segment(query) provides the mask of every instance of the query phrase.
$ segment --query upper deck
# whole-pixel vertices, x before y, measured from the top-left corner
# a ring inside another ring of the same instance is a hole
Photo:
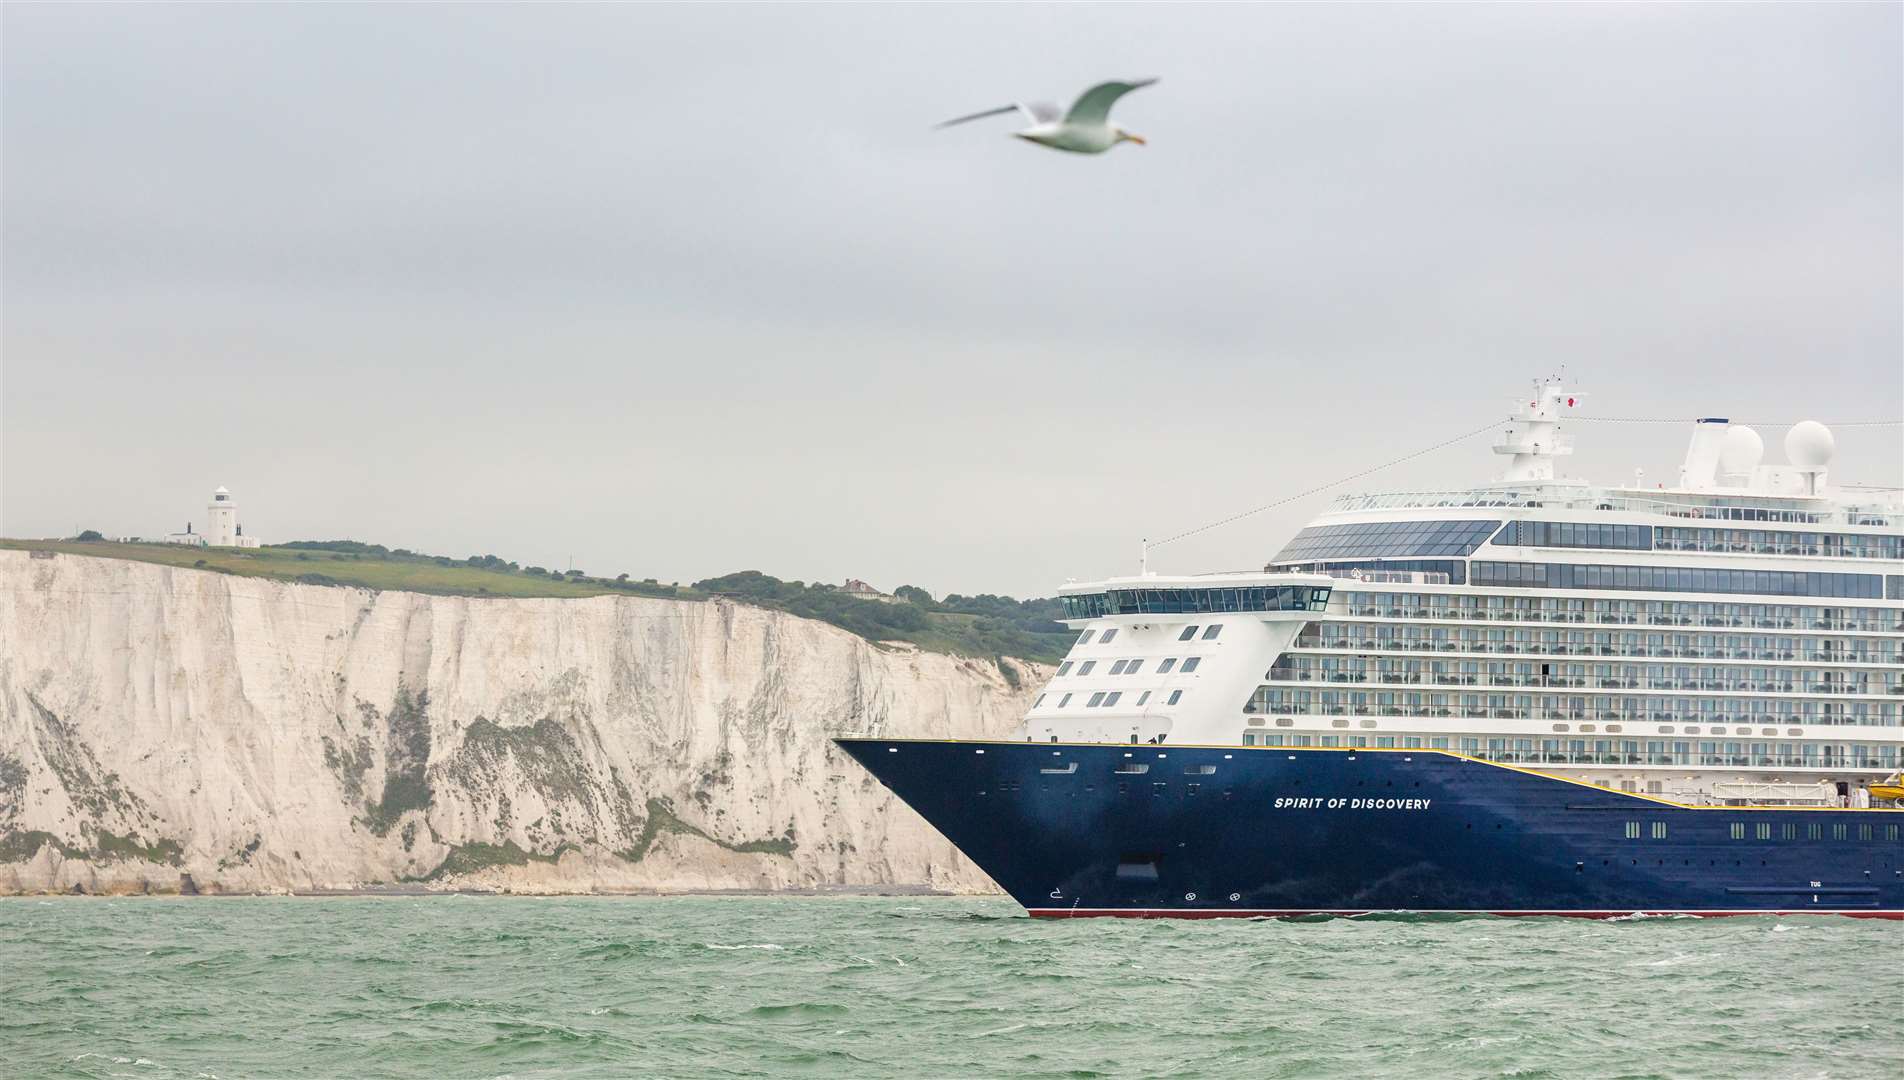
[[[1603,520],[1609,516],[1661,524],[1699,522],[1838,527],[1877,534],[1904,528],[1904,491],[1887,488],[1859,488],[1842,498],[1823,497],[1799,499],[1728,492],[1721,493],[1659,489],[1605,488],[1581,484],[1554,483],[1510,486],[1486,486],[1469,489],[1340,495],[1320,520],[1389,511],[1489,509],[1509,512],[1538,510],[1581,512]]]

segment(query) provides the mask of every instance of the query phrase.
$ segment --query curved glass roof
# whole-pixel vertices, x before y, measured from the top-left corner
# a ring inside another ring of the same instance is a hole
[[[1271,560],[1272,564],[1321,559],[1388,557],[1468,556],[1501,526],[1498,520],[1415,520],[1313,526],[1303,529]]]

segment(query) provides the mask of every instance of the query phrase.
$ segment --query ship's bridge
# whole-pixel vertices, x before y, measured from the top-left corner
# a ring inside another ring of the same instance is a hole
[[[1166,577],[1154,575],[1106,579],[1098,582],[1068,584],[1058,589],[1067,624],[1081,625],[1087,620],[1109,618],[1135,622],[1146,616],[1245,613],[1275,614],[1319,611],[1326,608],[1334,579],[1325,574],[1241,572]]]
[[[1264,662],[1285,650],[1302,628],[1327,608],[1335,579],[1322,574],[1242,572],[1184,576],[1146,575],[1069,584],[1060,589],[1067,624],[1082,631],[1027,715],[1019,736],[1037,741],[1102,742],[1226,741],[1234,738],[1235,703],[1246,700],[1260,680]]]

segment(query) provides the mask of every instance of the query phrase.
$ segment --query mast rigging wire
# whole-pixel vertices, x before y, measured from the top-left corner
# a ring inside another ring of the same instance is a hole
[[[1698,418],[1650,418],[1573,416],[1560,423],[1654,424],[1687,424],[1696,422]],[[1887,427],[1904,426],[1904,420],[1866,420],[1858,421],[1825,422],[1827,427],[1836,428],[1867,427]],[[1780,420],[1728,420],[1734,424],[1749,424],[1773,427],[1794,425],[1800,421]]]
[[[1149,548],[1154,549],[1234,522],[1352,481],[1497,429],[1503,421],[1497,419],[1469,432],[1360,471],[1265,504],[1148,544]]]

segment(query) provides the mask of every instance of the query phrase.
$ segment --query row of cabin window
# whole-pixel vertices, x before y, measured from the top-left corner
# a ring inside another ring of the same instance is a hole
[[[1761,554],[1794,554],[1895,559],[1904,559],[1904,534],[1851,534],[1758,530],[1699,529],[1661,526],[1657,531],[1658,546],[1668,550],[1717,550]]]
[[[1779,825],[1778,838],[1784,840],[1799,840],[1798,822],[1755,822],[1751,833],[1757,840],[1769,840],[1773,838],[1773,824]],[[1899,826],[1895,824],[1883,825],[1881,834],[1871,823],[1860,823],[1857,828],[1857,840],[1870,841],[1881,836],[1884,841],[1896,842],[1900,835]],[[1825,840],[1825,822],[1807,822],[1804,838],[1810,840]],[[1647,823],[1650,827],[1647,832],[1651,839],[1667,839],[1667,822],[1655,821]],[[1848,824],[1842,822],[1830,823],[1830,839],[1840,841],[1848,839]],[[1741,840],[1747,839],[1747,822],[1735,821],[1729,824],[1730,839]],[[1628,820],[1624,825],[1624,836],[1628,839],[1642,838],[1642,822]]]
[[[1694,626],[1864,630],[1895,631],[1904,628],[1899,611],[1883,608],[1654,599],[1592,598],[1547,595],[1515,596],[1449,593],[1359,592],[1348,596],[1347,612],[1352,615],[1428,618],[1479,618]]]
[[[1880,598],[1886,591],[1882,575],[1864,574],[1585,564],[1506,563],[1476,561],[1469,566],[1472,583],[1478,586],[1530,586],[1560,589],[1639,590],[1858,598]]]
[[[1136,675],[1146,661],[1142,658],[1131,659],[1120,659],[1113,662],[1109,670],[1109,675]],[[1177,668],[1178,658],[1170,657],[1162,659],[1156,674],[1168,674]],[[1182,661],[1181,673],[1192,673],[1200,666],[1201,657],[1189,657]],[[1092,674],[1097,660],[1087,660],[1077,665],[1077,676],[1082,677]],[[1074,662],[1067,660],[1060,665],[1054,677],[1064,677],[1071,672]]]
[[[1110,707],[1116,705],[1121,697],[1122,691],[1093,692],[1083,707]],[[1181,701],[1184,691],[1180,689],[1171,691],[1165,703],[1167,705],[1176,705]],[[1138,708],[1146,705],[1153,692],[1147,690],[1142,692],[1135,703]],[[1061,709],[1068,706],[1075,693],[1064,693],[1055,707]],[[1035,709],[1042,706],[1049,695],[1045,693],[1040,695],[1032,707]]]
[[[1884,840],[1895,841],[1899,839],[1899,826],[1895,824],[1884,825],[1880,834],[1871,823],[1859,823],[1856,838],[1861,841],[1869,841],[1881,835]],[[1797,822],[1780,823],[1779,840],[1794,840],[1799,838]],[[1807,822],[1805,839],[1812,840],[1824,839],[1824,822]],[[1772,840],[1772,823],[1768,822],[1755,823],[1753,837],[1759,840]],[[1846,823],[1839,822],[1830,824],[1830,839],[1840,841],[1848,839],[1848,827]],[[1730,826],[1730,839],[1741,840],[1746,838],[1745,822],[1732,822]]]
[[[1217,638],[1222,628],[1222,624],[1213,624],[1205,628],[1190,624],[1179,634],[1178,641],[1189,641],[1196,637],[1202,628],[1201,640],[1213,640]],[[1076,641],[1074,647],[1079,647],[1091,644],[1094,636],[1100,632],[1095,630],[1085,630]],[[1116,628],[1103,629],[1096,641],[1101,645],[1110,643],[1118,632]]]

